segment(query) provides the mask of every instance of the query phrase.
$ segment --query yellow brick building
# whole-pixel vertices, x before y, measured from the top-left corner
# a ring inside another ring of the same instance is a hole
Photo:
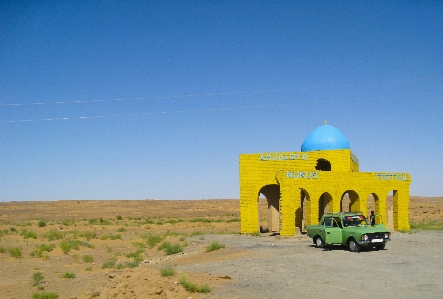
[[[377,218],[377,222],[391,221],[394,230],[409,230],[409,188],[412,180],[408,173],[364,172],[359,172],[359,159],[351,152],[348,140],[338,129],[325,123],[310,133],[303,143],[300,152],[289,152],[246,154],[240,154],[240,199],[241,233],[255,233],[261,231],[260,219],[267,219],[268,229],[275,232],[279,232],[281,236],[293,236],[298,231],[303,231],[305,225],[316,224],[324,213],[344,211],[363,212],[367,217],[370,209],[382,216]],[[267,200],[267,215],[259,215],[259,195],[264,196]]]

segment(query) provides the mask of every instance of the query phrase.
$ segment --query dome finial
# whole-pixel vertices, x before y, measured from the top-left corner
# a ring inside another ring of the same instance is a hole
[[[325,125],[327,125],[327,121],[325,119],[324,124]]]

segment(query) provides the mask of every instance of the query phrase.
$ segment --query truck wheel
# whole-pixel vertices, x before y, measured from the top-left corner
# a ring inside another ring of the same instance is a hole
[[[324,243],[321,237],[319,235],[317,238],[316,236],[315,243],[315,247],[318,248],[322,248],[324,247]]]
[[[360,246],[354,239],[350,239],[348,242],[348,245],[349,251],[354,252],[359,252],[360,250]]]

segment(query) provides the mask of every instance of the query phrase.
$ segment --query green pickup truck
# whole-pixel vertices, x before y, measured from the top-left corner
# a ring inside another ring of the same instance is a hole
[[[372,247],[380,250],[385,248],[386,242],[391,240],[390,237],[391,233],[386,228],[383,224],[370,225],[364,215],[360,213],[350,212],[342,212],[338,213],[326,213],[322,218],[319,225],[307,225],[307,235],[312,238],[316,248],[322,248],[326,245],[331,244],[339,244],[347,246],[351,252],[359,252],[362,247]]]

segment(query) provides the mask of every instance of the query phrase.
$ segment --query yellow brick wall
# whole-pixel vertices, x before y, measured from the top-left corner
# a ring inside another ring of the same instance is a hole
[[[295,235],[295,223],[299,223],[301,215],[296,213],[297,209],[301,209],[300,194],[301,188],[309,194],[306,200],[306,224],[313,224],[318,223],[319,197],[327,191],[332,198],[329,204],[329,212],[339,212],[341,197],[347,190],[351,200],[351,210],[366,212],[367,199],[370,194],[376,194],[379,199],[376,203],[375,209],[386,222],[386,199],[390,191],[397,190],[394,195],[394,229],[399,230],[409,230],[408,212],[409,208],[409,187],[411,180],[409,174],[387,173],[365,173],[359,172],[358,158],[349,150],[330,150],[303,153],[299,152],[268,153],[258,154],[240,154],[240,199],[241,233],[254,233],[259,231],[258,197],[262,187],[276,184],[280,186],[280,208],[281,220],[280,235],[285,236]],[[331,164],[331,171],[317,171],[315,167],[319,158],[329,160]]]

